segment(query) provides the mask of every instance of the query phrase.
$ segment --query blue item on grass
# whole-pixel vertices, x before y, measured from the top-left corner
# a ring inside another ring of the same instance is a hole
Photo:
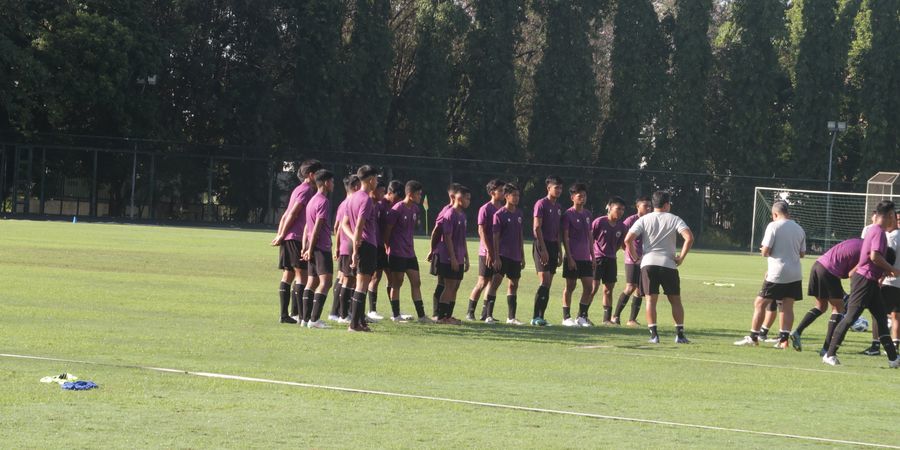
[[[67,390],[87,390],[100,387],[97,384],[91,381],[76,381],[74,382],[66,382],[61,385],[62,389]]]

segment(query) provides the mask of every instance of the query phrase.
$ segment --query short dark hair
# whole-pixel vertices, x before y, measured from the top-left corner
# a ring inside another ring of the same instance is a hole
[[[884,216],[890,214],[895,214],[896,210],[894,202],[889,200],[882,200],[876,205],[875,212],[877,215]]]
[[[573,195],[579,192],[587,192],[587,185],[584,183],[580,182],[576,182],[571,185],[569,189],[569,194]]]
[[[495,190],[502,188],[505,184],[505,182],[499,179],[492,179],[487,183],[486,188],[486,192],[489,194]]]
[[[320,187],[330,180],[333,180],[334,175],[331,171],[324,169],[319,169],[315,174],[315,181],[317,186]]]
[[[315,174],[324,167],[321,162],[315,159],[310,159],[302,162],[299,169],[298,173],[298,177],[302,179],[308,178],[309,174]]]
[[[388,186],[388,192],[395,194],[404,194],[404,185],[401,181],[397,180],[391,180]]]
[[[387,185],[387,181],[384,178],[379,175],[377,181],[376,187],[379,188],[383,188],[387,189],[388,183]]]
[[[554,175],[549,175],[545,180],[545,185],[549,186],[549,185],[553,184],[554,185],[562,185],[563,181],[561,177]]]
[[[405,193],[408,194],[423,191],[423,184],[415,180],[409,180],[405,185]]]
[[[515,184],[511,183],[505,183],[503,187],[504,195],[508,195],[512,193],[517,192],[520,190],[518,188]]]
[[[652,194],[652,199],[651,201],[653,208],[661,208],[670,203],[671,196],[669,192],[665,191],[657,191]]]
[[[361,182],[361,181],[358,176],[359,175],[352,174],[348,177],[349,179],[349,185],[344,187],[352,188],[358,190],[360,186]]]
[[[775,201],[772,206],[771,209],[773,213],[777,213],[781,215],[785,215],[789,214],[789,207],[787,202],[783,201]]]
[[[636,199],[635,204],[641,203],[644,202],[652,203],[650,196],[645,195],[641,195]]]
[[[607,203],[607,205],[611,205],[616,204],[622,205],[624,208],[626,205],[625,200],[618,196],[613,196],[611,197],[610,197]]]
[[[374,167],[370,165],[362,165],[357,171],[357,175],[361,181],[368,178],[379,175],[379,171]]]
[[[455,183],[450,183],[447,188],[447,192],[453,194],[457,193],[458,192],[461,185],[458,183],[453,182]]]
[[[470,195],[471,194],[471,190],[467,187],[462,185],[459,185],[459,187],[457,191],[455,192],[458,194],[464,195],[468,194]]]

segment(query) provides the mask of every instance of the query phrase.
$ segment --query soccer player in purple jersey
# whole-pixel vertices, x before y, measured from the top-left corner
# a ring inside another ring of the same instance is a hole
[[[292,192],[288,206],[281,218],[276,236],[270,244],[279,247],[279,269],[283,270],[279,288],[281,315],[281,323],[296,324],[299,320],[301,298],[305,287],[304,283],[307,276],[307,262],[301,259],[302,237],[305,220],[304,210],[309,200],[315,193],[315,173],[322,168],[322,164],[315,159],[302,162],[297,174],[301,182]],[[290,304],[290,313],[287,312]]]
[[[460,186],[455,193],[453,207],[444,211],[437,219],[442,231],[441,238],[437,248],[437,253],[440,259],[439,272],[443,278],[445,286],[438,306],[437,323],[458,325],[462,322],[452,316],[456,300],[457,291],[465,273],[469,268],[469,264],[466,239],[466,218],[464,210],[470,205],[471,194],[468,188]]]
[[[333,190],[333,173],[325,169],[321,169],[315,173],[317,192],[309,202],[306,211],[306,223],[304,231],[304,241],[303,257],[308,263],[309,276],[307,282],[307,289],[316,291],[311,298],[304,298],[301,325],[305,322],[308,328],[328,328],[327,324],[320,320],[322,310],[332,283],[333,270],[331,230],[332,226],[330,222],[331,206],[329,196]]]
[[[422,200],[423,187],[420,182],[412,180],[407,182],[404,188],[405,196],[403,200],[396,203],[389,212],[383,238],[386,243],[390,269],[390,301],[392,309],[392,320],[396,322],[406,322],[411,318],[400,313],[400,291],[405,277],[409,277],[411,294],[419,322],[424,323],[431,323],[431,319],[427,317],[423,304],[419,266],[414,247],[414,234],[420,211],[419,206]]]
[[[431,264],[430,271],[431,275],[437,276],[437,283],[432,298],[433,302],[432,319],[437,321],[437,310],[439,301],[445,288],[443,278],[438,270],[440,261],[435,252],[438,244],[442,235],[442,231],[436,219],[435,224],[432,230],[430,240],[430,250],[426,260]],[[461,185],[457,183],[452,183],[447,187],[447,192],[449,200],[448,204],[443,207],[436,217],[441,217],[439,216],[452,207],[456,193]]]
[[[837,323],[843,318],[844,310],[843,298],[846,294],[841,283],[841,279],[847,279],[857,264],[864,239],[854,238],[838,243],[816,260],[810,271],[807,294],[815,298],[816,305],[809,310],[790,336],[793,347],[798,351],[802,350],[801,336],[804,330],[826,311],[826,307],[830,304],[832,308],[832,313],[829,321],[823,350],[826,351],[830,344],[829,339]]]
[[[364,313],[367,288],[376,269],[377,263],[377,226],[375,212],[375,206],[370,194],[376,189],[378,180],[378,170],[371,166],[365,165],[358,169],[357,174],[361,183],[361,189],[351,196],[347,208],[347,212],[341,226],[346,236],[352,240],[352,248],[351,267],[356,269],[355,289],[350,307],[351,322],[348,331],[371,331],[367,324]]]
[[[347,205],[352,194],[360,189],[360,182],[358,176],[354,174],[343,178],[346,195],[345,200],[341,202],[336,211],[334,233],[335,259],[338,263],[339,273],[339,281],[336,286],[333,305],[329,320],[335,321],[339,323],[349,323],[349,305],[352,293],[355,289],[355,281],[356,271],[351,267],[352,241],[341,231],[341,225],[346,214]]]
[[[388,257],[386,250],[386,244],[383,239],[383,235],[387,222],[388,214],[392,207],[404,197],[404,184],[397,180],[392,180],[386,187],[386,192],[381,181],[373,199],[376,204],[376,222],[378,226],[377,243],[378,251],[378,260],[375,274],[368,288],[369,310],[367,317],[374,321],[382,320],[383,316],[377,312],[377,305],[378,287],[384,273],[387,280],[387,287],[388,297],[390,297],[390,271]]]
[[[479,239],[479,274],[478,279],[470,295],[466,320],[475,321],[475,311],[478,302],[483,291],[488,287],[483,307],[480,320],[487,321],[488,311],[493,311],[493,304],[496,299],[496,292],[489,289],[494,273],[492,265],[494,260],[492,239],[493,215],[503,204],[503,180],[493,179],[486,184],[486,191],[491,199],[479,208],[477,220]]]
[[[612,324],[620,325],[620,316],[628,302],[629,296],[633,296],[630,314],[627,326],[638,326],[637,316],[640,312],[643,295],[640,289],[640,260],[642,249],[640,240],[636,240],[635,247],[638,252],[638,261],[632,260],[631,256],[629,252],[624,252],[626,285],[625,289],[618,299],[615,311],[612,316]],[[641,196],[636,200],[635,205],[637,212],[624,220],[623,223],[627,230],[641,217],[652,211],[651,201],[649,196]]]
[[[517,303],[517,291],[521,273],[525,266],[524,254],[523,217],[522,211],[518,207],[520,196],[519,188],[511,183],[506,183],[504,187],[504,196],[506,204],[494,214],[493,223],[493,254],[499,256],[493,260],[494,275],[490,289],[496,292],[504,276],[509,280],[507,293],[508,313],[507,324],[516,325],[523,325],[516,317]],[[492,318],[492,311],[488,311],[488,318]]]
[[[562,208],[558,201],[563,189],[563,180],[557,176],[548,176],[545,180],[547,195],[535,203],[533,210],[533,233],[534,237],[533,246],[533,252],[534,262],[540,284],[535,294],[533,318],[530,325],[545,326],[550,325],[544,318],[544,314],[549,301],[551,285],[557,268],[562,262],[559,242],[560,236],[560,224],[562,216]]]
[[[582,326],[586,324],[588,310],[591,302],[592,284],[595,265],[594,251],[591,239],[591,212],[584,208],[587,197],[587,186],[583,183],[574,183],[569,190],[573,206],[564,213],[561,224],[565,256],[563,266],[563,273],[566,283],[563,293],[563,326]],[[584,318],[581,324],[571,318],[570,309],[572,295],[578,280],[582,282],[582,294],[579,304],[578,319]]]
[[[614,196],[606,203],[607,215],[596,218],[592,224],[592,236],[596,261],[591,299],[596,295],[602,285],[602,301],[604,313],[603,318],[603,324],[611,325],[612,301],[612,294],[617,278],[617,253],[619,249],[623,248],[625,236],[628,230],[621,220],[625,210],[625,201],[619,197]],[[591,326],[590,321],[585,317],[586,322],[585,326]]]

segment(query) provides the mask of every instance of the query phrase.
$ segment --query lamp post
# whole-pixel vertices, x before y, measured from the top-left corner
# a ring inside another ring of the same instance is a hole
[[[833,150],[837,134],[846,131],[847,127],[847,123],[842,121],[827,121],[827,128],[832,136],[829,152],[829,156],[827,182],[827,187],[826,224],[825,243],[827,247],[831,237],[831,182],[832,176]]]

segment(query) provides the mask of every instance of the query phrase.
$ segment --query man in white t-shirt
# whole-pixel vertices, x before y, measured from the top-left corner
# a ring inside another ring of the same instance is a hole
[[[632,226],[625,237],[625,246],[633,261],[641,260],[641,283],[643,292],[648,298],[646,309],[646,316],[651,337],[649,343],[659,343],[656,321],[657,317],[656,307],[661,287],[671,305],[672,313],[676,328],[676,344],[686,344],[691,342],[684,336],[684,311],[680,294],[680,279],[677,267],[681,265],[689,252],[694,240],[692,232],[681,218],[669,212],[671,208],[670,193],[663,191],[656,191],[652,196],[652,204],[654,211],[639,218]],[[676,255],[676,247],[678,234],[684,239],[680,254]],[[641,239],[643,252],[643,256],[639,258],[635,243],[636,239]]]
[[[891,320],[891,337],[894,343],[895,347],[900,347],[900,317],[900,278],[888,275],[884,278],[881,289],[882,297],[886,312]],[[891,228],[886,231],[888,254],[893,250],[894,261],[892,265],[896,269],[900,270],[900,240],[900,229],[896,223]],[[900,211],[896,212],[897,223],[900,223]]]
[[[767,273],[763,284],[755,300],[750,334],[734,344],[741,346],[757,346],[760,330],[766,310],[772,302],[778,302],[781,306],[781,318],[779,340],[774,347],[783,349],[788,348],[788,341],[793,322],[793,302],[802,299],[802,268],[800,260],[805,256],[806,250],[805,232],[795,221],[791,220],[786,202],[778,201],[773,204],[771,211],[773,221],[768,224],[761,245],[761,253],[767,260]]]

